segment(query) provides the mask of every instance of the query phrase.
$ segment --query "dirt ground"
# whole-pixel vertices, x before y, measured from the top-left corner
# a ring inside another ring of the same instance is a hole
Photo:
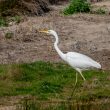
[[[103,69],[110,69],[110,15],[104,15],[84,14],[77,14],[70,16],[64,16],[61,13],[65,6],[64,5],[52,6],[53,11],[43,16],[39,17],[27,17],[26,21],[23,22],[18,25],[13,25],[8,27],[4,27],[0,28],[0,63],[2,64],[17,63],[21,63],[32,62],[40,60],[49,61],[56,61],[54,62],[62,61],[58,55],[57,54],[53,46],[54,39],[51,36],[37,32],[37,30],[44,29],[53,29],[57,31],[59,36],[60,42],[59,47],[63,52],[74,51],[82,53],[87,55],[91,57],[102,64]],[[10,32],[14,33],[11,39],[8,39],[5,37],[6,33],[10,33]],[[107,3],[107,6],[110,5],[110,4],[109,0],[108,2],[103,2],[105,6]],[[102,2],[98,3],[96,4],[98,5],[102,4]]]

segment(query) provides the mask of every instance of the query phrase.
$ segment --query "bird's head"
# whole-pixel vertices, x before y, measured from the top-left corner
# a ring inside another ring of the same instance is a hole
[[[40,30],[39,32],[45,33],[53,35],[55,35],[57,33],[53,30]]]

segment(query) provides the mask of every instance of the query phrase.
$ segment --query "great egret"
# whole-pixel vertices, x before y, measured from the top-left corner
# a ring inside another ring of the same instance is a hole
[[[100,64],[89,57],[83,54],[82,54],[75,52],[67,52],[66,54],[61,51],[58,47],[59,40],[58,37],[57,33],[53,30],[42,30],[38,32],[41,32],[46,33],[54,36],[56,40],[54,44],[55,49],[61,58],[71,66],[77,71],[76,73],[76,77],[75,86],[76,88],[77,80],[77,72],[80,74],[84,81],[85,81],[85,78],[82,73],[83,70],[86,70],[94,68],[101,69],[101,65]]]

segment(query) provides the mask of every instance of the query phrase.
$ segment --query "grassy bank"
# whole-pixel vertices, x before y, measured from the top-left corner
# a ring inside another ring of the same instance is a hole
[[[67,65],[63,63],[57,63],[43,62],[39,61],[34,63],[28,64],[4,65],[0,65],[0,96],[8,96],[27,95],[31,95],[35,96],[39,99],[45,100],[50,99],[65,99],[70,95],[72,90],[72,86],[74,85],[75,79],[75,72],[72,68]],[[75,92],[74,99],[77,100],[93,100],[98,99],[109,98],[110,100],[110,72],[108,71],[103,72],[99,71],[87,71],[83,73],[85,74],[84,75],[87,80],[84,83],[79,74],[78,79],[78,86]]]

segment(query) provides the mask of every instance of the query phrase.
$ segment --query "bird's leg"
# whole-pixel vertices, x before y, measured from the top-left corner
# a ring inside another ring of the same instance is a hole
[[[82,77],[84,81],[86,80],[82,73],[83,72],[79,72]]]
[[[76,79],[74,87],[70,96],[69,100],[71,100],[75,90],[76,90],[77,82],[77,77],[78,73],[76,71]]]
[[[86,80],[82,73],[80,69],[77,69],[77,70],[80,74],[84,81]]]

